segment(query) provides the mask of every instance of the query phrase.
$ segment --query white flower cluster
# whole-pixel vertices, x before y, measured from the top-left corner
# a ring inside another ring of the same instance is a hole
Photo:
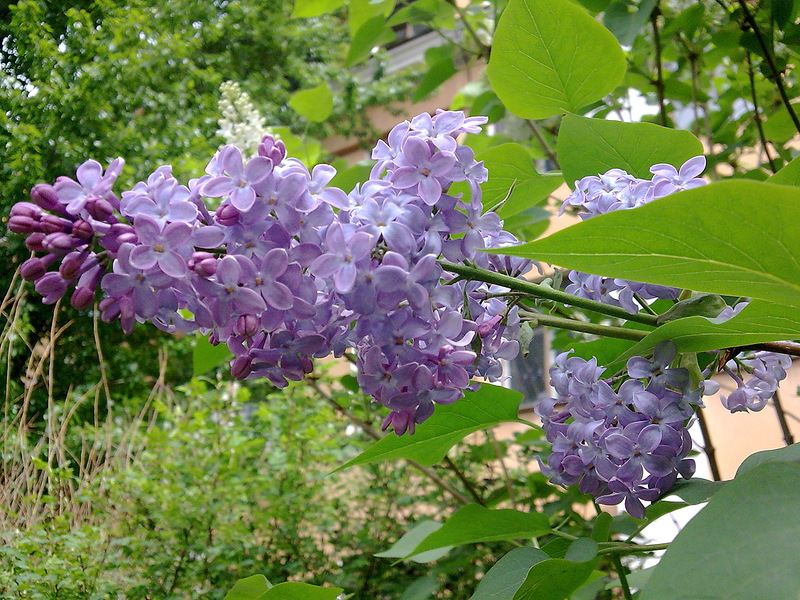
[[[220,85],[220,97],[218,105],[222,117],[218,120],[219,128],[216,133],[224,138],[226,145],[235,145],[241,149],[245,156],[254,156],[264,135],[270,133],[265,119],[254,106],[247,92],[243,91],[237,82],[227,81]]]

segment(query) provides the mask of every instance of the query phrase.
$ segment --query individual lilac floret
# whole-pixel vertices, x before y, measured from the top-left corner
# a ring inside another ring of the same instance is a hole
[[[599,503],[614,504],[624,502],[629,513],[638,519],[646,516],[643,501],[653,501],[668,490],[678,476],[691,477],[695,462],[687,458],[692,446],[687,430],[693,411],[688,400],[694,394],[689,389],[688,370],[667,367],[675,355],[675,343],[663,342],[656,346],[654,360],[636,356],[629,361],[631,378],[614,388],[616,379],[602,379],[603,368],[597,366],[596,359],[586,360],[563,353],[557,356],[550,370],[551,384],[558,396],[540,401],[534,409],[541,418],[548,440],[553,443],[552,452],[540,461],[543,472],[559,485],[578,485],[581,490],[594,496]]]

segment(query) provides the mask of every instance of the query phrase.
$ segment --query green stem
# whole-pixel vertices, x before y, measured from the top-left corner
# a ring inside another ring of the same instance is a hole
[[[630,314],[625,309],[600,302],[583,298],[546,286],[535,284],[525,280],[466,265],[460,265],[439,260],[441,266],[446,270],[468,279],[502,286],[513,290],[522,292],[534,297],[552,300],[594,312],[617,318],[657,327],[656,316],[640,313]],[[641,339],[644,335],[634,339]]]
[[[611,554],[623,555],[624,554],[634,554],[644,552],[650,552],[667,549],[671,543],[662,543],[660,544],[641,545],[631,544],[616,544],[610,547],[602,548],[598,551],[598,555]]]
[[[646,337],[647,332],[639,330],[627,329],[620,327],[610,326],[560,317],[547,314],[526,311],[520,313],[525,319],[533,324],[553,327],[597,335],[602,336],[635,341],[639,341]]]
[[[633,597],[627,579],[624,566],[622,564],[621,559],[619,554],[613,554],[611,559],[619,576],[620,584],[625,600],[633,600]]]

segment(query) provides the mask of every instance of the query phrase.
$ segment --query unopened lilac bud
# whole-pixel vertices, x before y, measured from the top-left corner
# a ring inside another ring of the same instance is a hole
[[[237,379],[244,379],[251,373],[252,357],[248,355],[244,355],[236,358],[231,364],[231,375]]]
[[[216,211],[215,216],[217,222],[224,226],[231,226],[237,224],[239,219],[240,213],[233,205],[228,204],[222,206]]]
[[[217,267],[217,261],[213,254],[207,252],[199,251],[194,253],[188,264],[190,269],[194,271],[199,275],[203,277],[211,277],[216,273]]]
[[[59,202],[57,193],[52,185],[41,183],[34,186],[30,193],[31,199],[40,207],[46,210],[65,214],[64,206]]]
[[[53,233],[46,235],[42,245],[48,252],[52,252],[56,254],[65,254],[81,245],[85,244],[84,240],[77,239],[66,233]]]
[[[88,308],[92,303],[95,297],[95,290],[87,287],[79,287],[71,294],[70,303],[74,309],[80,310]]]
[[[44,241],[47,236],[43,233],[39,232],[35,232],[26,237],[25,244],[28,249],[35,252],[45,252]]]
[[[107,233],[100,238],[99,242],[101,246],[113,254],[117,252],[122,244],[127,243],[137,243],[138,239],[132,226],[120,223],[116,223],[111,226]]]
[[[15,233],[25,235],[40,231],[40,226],[38,220],[25,216],[18,215],[10,217],[7,225],[9,230]]]
[[[208,336],[208,340],[211,345],[218,345],[220,342],[219,336],[218,336],[216,331],[212,331]]]
[[[87,202],[86,207],[87,210],[92,217],[103,222],[116,222],[117,220],[114,216],[114,208],[110,202],[103,198],[92,198]]]
[[[236,330],[237,334],[248,337],[252,337],[258,332],[260,323],[259,319],[256,315],[250,314],[245,314],[238,317],[236,325]]]
[[[57,258],[55,255],[50,254],[41,258],[33,257],[23,262],[20,268],[20,275],[27,281],[35,281],[42,277],[45,274],[50,263]]]
[[[270,135],[265,135],[259,145],[257,155],[266,157],[272,160],[273,165],[278,165],[282,162],[286,155],[286,150],[285,145],[281,140],[276,140]]]
[[[18,202],[13,205],[10,212],[10,217],[19,216],[27,217],[36,220],[40,219],[43,214],[41,209],[35,204],[27,202]]]
[[[59,267],[59,274],[66,280],[71,280],[78,276],[88,254],[87,252],[72,251],[65,256]]]
[[[65,233],[70,233],[72,222],[57,216],[49,214],[43,214],[40,220],[40,230],[47,234],[58,233],[60,232]]]
[[[94,235],[94,231],[92,226],[89,222],[82,219],[78,219],[72,226],[72,235],[80,239],[89,240]]]

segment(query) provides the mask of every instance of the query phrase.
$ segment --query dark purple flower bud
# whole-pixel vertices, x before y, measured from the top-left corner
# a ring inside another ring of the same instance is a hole
[[[215,218],[218,223],[224,226],[232,226],[238,223],[241,212],[229,203],[220,207],[215,214]]]
[[[43,214],[41,209],[37,205],[27,202],[18,202],[13,205],[10,212],[10,216],[13,217],[20,216],[29,218],[35,220],[39,220]]]
[[[85,207],[91,216],[99,221],[113,223],[118,221],[114,215],[114,208],[110,201],[103,198],[92,198],[86,202]]]
[[[8,229],[14,233],[25,235],[31,234],[39,231],[40,228],[38,220],[25,216],[11,216],[8,222]]]
[[[231,375],[237,379],[244,379],[251,373],[253,358],[248,355],[244,355],[238,357],[231,362]]]
[[[23,262],[20,268],[20,275],[27,281],[35,281],[42,277],[46,272],[48,267],[57,257],[51,254],[49,254],[41,258],[33,257]]]
[[[46,210],[66,214],[63,206],[58,200],[58,196],[52,185],[41,183],[34,186],[30,193],[31,199],[40,207]]]
[[[71,232],[72,222],[57,216],[49,214],[43,214],[40,220],[40,230],[47,234],[58,233],[60,232],[67,233]]]
[[[44,233],[40,232],[34,232],[29,235],[25,240],[25,244],[28,249],[35,252],[45,252],[44,241],[46,237]]]
[[[73,251],[65,256],[59,268],[59,273],[64,279],[68,281],[73,279],[79,275],[82,267],[88,255],[88,252]]]
[[[67,233],[54,233],[46,235],[42,245],[48,252],[52,252],[56,254],[64,254],[86,243],[85,241],[75,238]]]
[[[94,234],[94,230],[91,224],[87,221],[79,219],[72,224],[72,235],[80,239],[89,240]]]
[[[258,317],[252,314],[243,314],[238,317],[236,325],[236,331],[238,335],[249,337],[253,336],[258,332],[260,323]]]
[[[87,287],[77,287],[69,300],[72,307],[78,310],[82,310],[88,308],[92,303],[95,297],[95,290]]]

